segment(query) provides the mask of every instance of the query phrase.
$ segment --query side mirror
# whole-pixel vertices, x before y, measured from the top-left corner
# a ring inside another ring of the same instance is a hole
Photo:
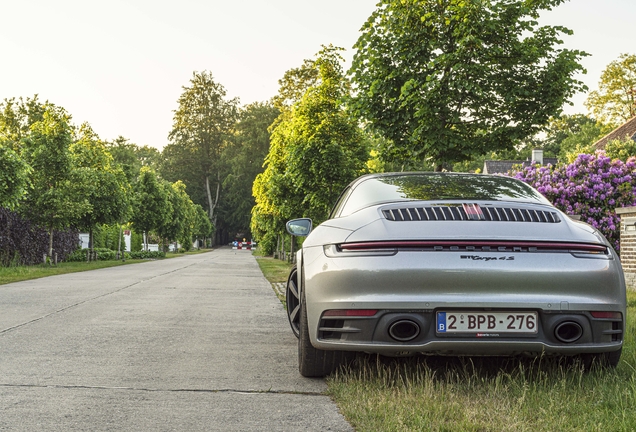
[[[287,232],[292,235],[297,236],[307,236],[311,232],[312,228],[312,220],[308,218],[299,218],[301,219],[296,219],[288,221],[286,225]]]

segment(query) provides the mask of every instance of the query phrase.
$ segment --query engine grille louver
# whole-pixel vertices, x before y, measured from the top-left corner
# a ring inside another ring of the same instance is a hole
[[[414,207],[393,208],[382,210],[385,218],[391,221],[469,221],[473,220],[490,221],[517,222],[556,223],[562,222],[556,212],[523,208],[503,207],[480,206],[476,204],[464,204],[462,205],[453,205]]]

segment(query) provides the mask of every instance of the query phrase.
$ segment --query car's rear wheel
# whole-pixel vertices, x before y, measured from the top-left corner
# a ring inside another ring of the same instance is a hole
[[[620,350],[595,354],[586,354],[582,356],[583,364],[585,367],[585,369],[589,369],[594,364],[604,367],[615,368],[619,363],[622,352],[622,347]]]
[[[298,288],[298,273],[296,268],[294,267],[290,273],[287,281],[286,292],[286,306],[287,314],[290,326],[294,335],[298,338],[299,336],[300,308],[300,300]]]
[[[310,341],[306,307],[306,301],[304,301],[304,294],[301,294],[302,299],[300,307],[298,355],[300,374],[305,377],[323,377],[335,371],[342,365],[354,359],[355,353],[343,351],[320,350],[315,348]]]

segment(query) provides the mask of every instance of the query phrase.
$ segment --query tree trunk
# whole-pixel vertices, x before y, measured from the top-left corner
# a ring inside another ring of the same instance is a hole
[[[273,256],[275,258],[279,258],[279,250],[280,238],[280,234],[277,234],[277,242],[276,247],[274,251]]]
[[[285,247],[284,235],[283,233],[282,238],[281,244],[282,248],[281,255],[280,259],[282,260],[286,260]]]
[[[118,260],[121,256],[121,248],[122,230],[122,226],[120,223],[120,228],[118,240],[118,251],[117,258]]]
[[[215,209],[218,204],[220,192],[220,185],[221,187],[220,178],[220,173],[217,173],[217,180],[216,191],[214,200],[213,200],[211,192],[209,175],[205,177],[205,182],[208,204],[209,208],[208,212],[209,218],[212,224],[214,229],[216,230],[216,224],[217,216],[215,213]],[[216,241],[217,235],[212,238]]]
[[[53,227],[51,226],[49,226],[49,243],[48,256],[51,257],[52,257],[53,251]]]
[[[294,235],[290,236],[290,262],[293,263],[295,262],[294,257]]]
[[[212,199],[209,181],[209,176],[205,176],[205,183],[207,195],[208,205],[208,215],[211,222],[214,214],[214,205],[212,201]]]
[[[217,173],[217,182],[216,193],[213,210],[215,209],[218,204],[219,200],[221,182],[220,177],[220,173]],[[216,229],[217,214],[214,214],[212,219],[211,220],[212,223],[215,229]]]

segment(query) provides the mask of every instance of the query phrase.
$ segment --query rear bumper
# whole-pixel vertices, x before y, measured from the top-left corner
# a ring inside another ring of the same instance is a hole
[[[481,252],[479,256],[492,257],[491,260],[468,260],[461,257],[466,253],[448,252],[401,251],[391,256],[327,257],[321,246],[304,249],[304,283],[311,342],[317,348],[372,352],[390,355],[416,353],[433,353],[455,355],[510,355],[528,353],[576,354],[615,351],[622,346],[626,305],[625,286],[619,261],[614,255],[603,258],[581,258],[568,253],[545,253]],[[482,336],[468,335],[444,335],[436,332],[435,319],[437,310],[536,311],[539,317],[538,332],[532,335],[487,334]],[[420,330],[417,338],[406,342],[393,340],[387,329],[398,319],[408,319],[416,322]],[[334,309],[370,309],[379,311],[372,317],[325,321],[323,312]],[[576,322],[582,329],[582,336],[573,342],[563,343],[554,336],[555,328],[564,321]],[[620,320],[594,319],[589,311],[621,312]],[[344,331],[331,330],[340,326]]]
[[[538,311],[537,333],[509,334],[486,330],[471,334],[445,334],[436,331],[436,311],[379,310],[373,317],[320,317],[315,347],[319,348],[378,353],[390,355],[405,355],[419,353],[454,355],[490,355],[549,354],[571,355],[585,353],[594,353],[618,350],[622,346],[624,327],[623,319],[596,319],[588,312],[579,311],[557,312]],[[406,340],[396,340],[391,329],[394,323],[406,323],[414,330]],[[573,326],[580,330],[580,335],[575,335],[572,341],[559,340],[556,330],[565,325]]]

